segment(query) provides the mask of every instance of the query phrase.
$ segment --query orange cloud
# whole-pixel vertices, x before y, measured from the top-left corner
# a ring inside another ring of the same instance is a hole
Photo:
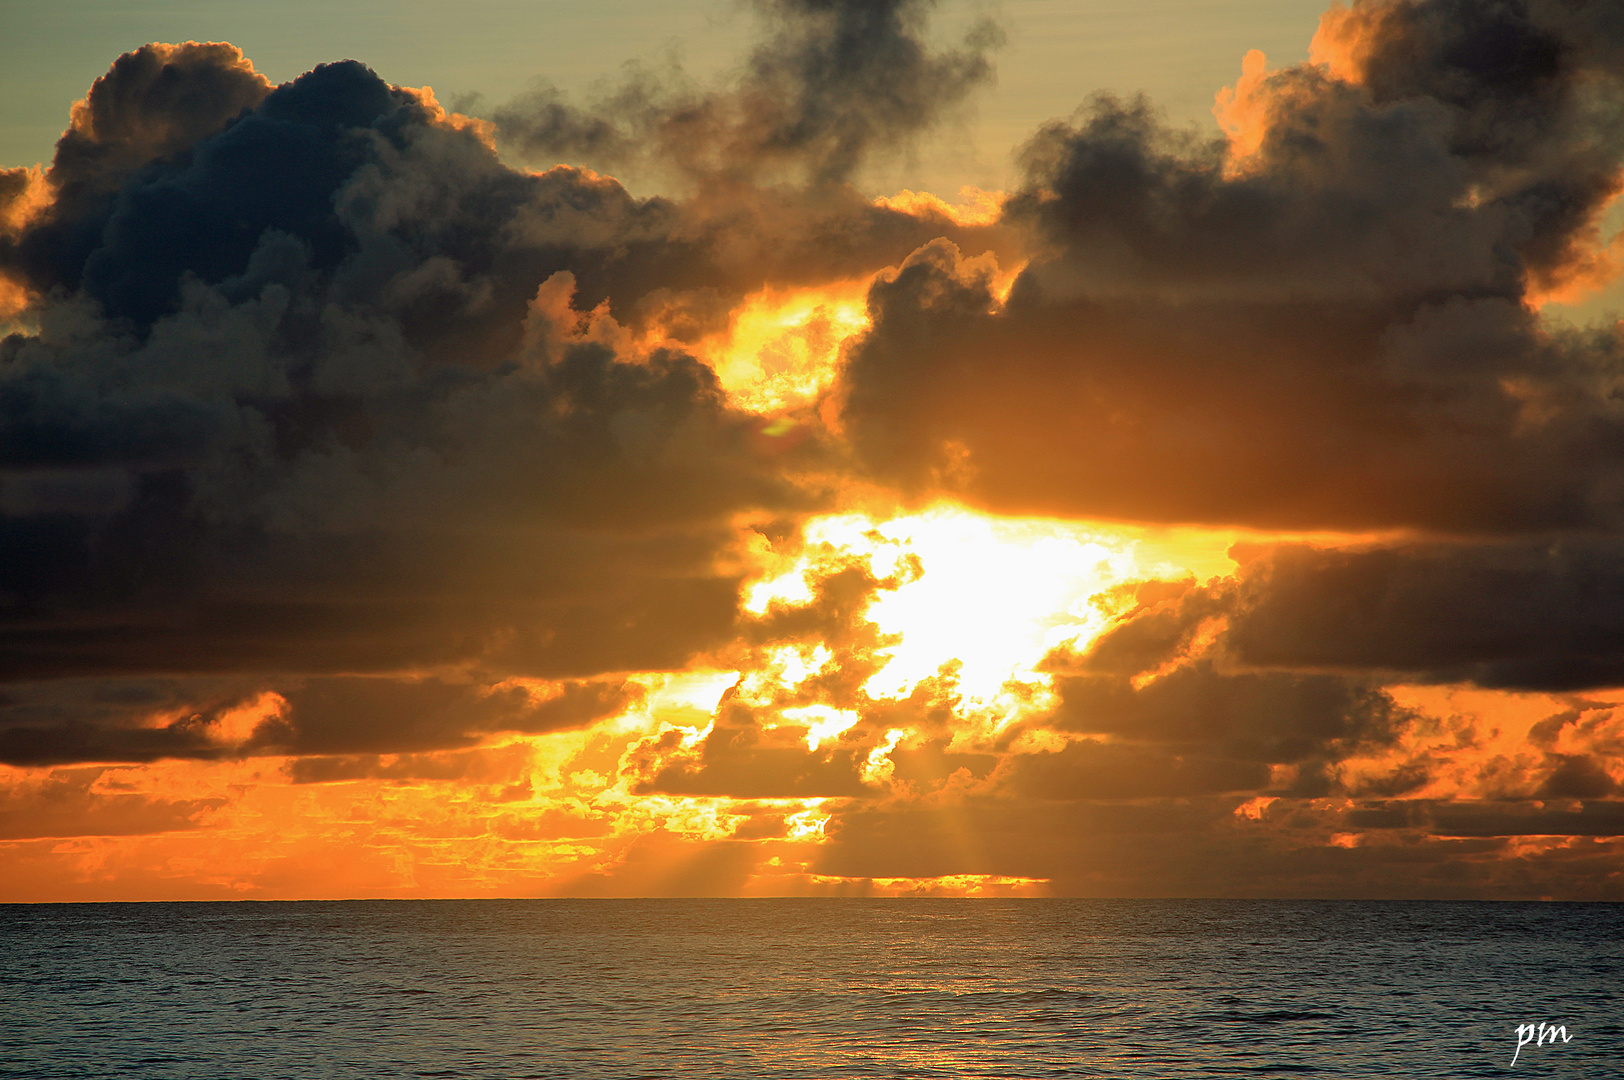
[[[1243,59],[1242,74],[1235,86],[1220,89],[1212,111],[1229,140],[1231,159],[1237,163],[1253,155],[1261,148],[1269,123],[1269,96],[1266,89],[1266,57],[1259,49],[1247,51]]]

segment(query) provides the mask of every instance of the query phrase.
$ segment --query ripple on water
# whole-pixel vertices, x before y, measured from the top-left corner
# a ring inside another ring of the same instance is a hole
[[[1616,905],[1204,901],[785,900],[777,901],[487,901],[0,906],[0,1078],[305,1079],[406,1077],[519,1078],[752,1077],[1153,1077],[1280,1076],[1450,1078],[1505,1075],[1519,1022],[1566,1023],[1574,1041],[1525,1051],[1520,1064],[1543,1077],[1624,1078],[1624,960]]]

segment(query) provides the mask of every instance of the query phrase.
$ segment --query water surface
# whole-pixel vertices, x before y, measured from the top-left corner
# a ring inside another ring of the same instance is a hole
[[[788,899],[782,900],[391,901],[0,906],[0,1078],[134,1077],[247,1080],[413,1077],[521,1078],[744,1077],[1325,1077],[1624,1077],[1624,949],[1620,905],[1397,902]],[[1517,1024],[1565,1024],[1571,1042],[1526,1048],[1511,1070]]]

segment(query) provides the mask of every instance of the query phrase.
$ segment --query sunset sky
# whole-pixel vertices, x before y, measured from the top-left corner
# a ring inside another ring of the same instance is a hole
[[[1380,0],[1330,8],[1306,2],[782,0],[696,5],[526,3],[58,4],[10,6],[0,56],[0,360],[0,901],[249,898],[727,895],[1230,896],[1624,899],[1624,338],[1610,313],[1624,309],[1624,8],[1597,0]]]

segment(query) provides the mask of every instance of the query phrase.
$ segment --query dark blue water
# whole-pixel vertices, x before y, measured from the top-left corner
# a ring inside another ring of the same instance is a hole
[[[0,906],[0,1077],[147,1077],[249,1080],[280,1078],[913,1077],[1624,1077],[1624,949],[1620,905],[1221,901],[911,900],[432,901]],[[1565,1024],[1571,1042],[1525,1048],[1512,1070],[1517,1025]]]

